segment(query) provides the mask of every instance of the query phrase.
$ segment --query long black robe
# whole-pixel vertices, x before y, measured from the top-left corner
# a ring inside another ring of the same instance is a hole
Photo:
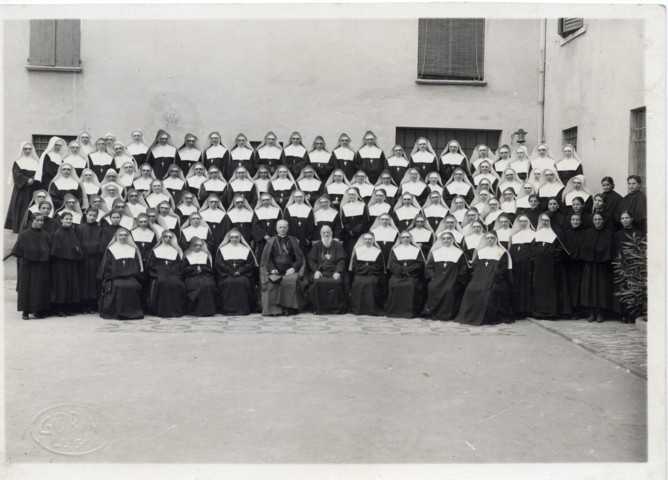
[[[88,156],[88,163],[89,167],[95,174],[99,182],[102,182],[106,173],[110,169],[114,167],[113,157],[110,155],[103,152],[100,155],[104,153],[103,158],[105,158],[108,163],[97,164],[93,163],[91,155],[98,152],[92,152]],[[142,165],[139,162],[138,165]],[[43,183],[45,185],[49,184]]]
[[[276,231],[276,225],[278,221],[282,219],[282,213],[280,209],[276,212],[276,218],[268,218],[258,219],[257,211],[253,216],[252,227],[252,237],[255,244],[256,252],[256,256],[261,256],[262,253],[266,244],[265,236],[270,237],[274,235]]]
[[[311,163],[311,165],[316,171],[321,179],[327,179],[334,169],[338,169],[342,171],[348,181],[352,180],[357,170],[355,163],[355,153],[350,159],[342,158],[338,158],[337,153],[338,147],[333,150],[329,163]],[[321,167],[317,168],[315,167],[319,164]]]
[[[340,216],[338,212],[332,218],[331,220],[324,220],[318,221],[315,217],[315,212],[314,217],[315,226],[312,237],[312,242],[320,238],[320,230],[324,225],[328,226],[332,229],[333,233],[333,237],[337,239],[341,239],[342,235],[342,226]]]
[[[102,281],[102,294],[98,302],[100,318],[125,320],[140,319],[144,316],[141,303],[141,286],[139,282],[140,269],[138,257],[132,258],[116,259],[108,249],[97,277]]]
[[[40,229],[38,230],[29,227],[20,233],[11,253],[20,259],[17,286],[18,297],[17,304],[17,310],[27,312],[41,312],[50,308],[51,286],[50,264],[51,238],[50,234]]]
[[[191,167],[196,163],[200,162],[202,157],[201,151],[199,156],[195,159],[191,160],[191,159],[182,159],[179,152],[178,149],[174,158],[174,164],[180,167],[184,175],[187,175]],[[161,178],[163,177],[158,177]]]
[[[397,318],[413,318],[421,313],[423,306],[423,297],[422,292],[423,286],[424,262],[422,255],[418,254],[415,260],[398,260],[394,251],[392,250],[389,257],[388,270],[392,273],[388,283],[388,294],[385,308],[386,316]]]
[[[83,223],[77,228],[77,234],[83,256],[83,258],[79,264],[79,275],[81,299],[83,301],[99,299],[101,286],[97,277],[97,273],[101,263],[105,245],[104,247],[100,242],[102,228],[96,221],[93,224]]]
[[[186,314],[201,317],[213,316],[216,312],[216,287],[213,275],[213,268],[208,264],[191,264],[186,256],[183,260],[183,267],[184,283],[186,299]]]
[[[291,212],[290,206],[286,207],[284,213],[284,218],[289,224],[289,228],[288,230],[292,236],[295,236],[298,240],[303,253],[307,254],[311,247],[312,238],[314,237],[315,227],[314,216],[313,212],[310,208],[306,217],[295,215]]]
[[[174,156],[162,157],[155,157],[151,148],[149,151],[147,152],[146,161],[153,169],[155,177],[161,179],[165,177],[171,165],[175,163],[175,159],[177,152],[174,152]],[[187,171],[183,174],[187,173]]]
[[[614,235],[610,230],[591,228],[584,232],[580,242],[579,257],[585,263],[581,278],[580,301],[582,306],[587,307],[609,309],[612,305],[612,296],[613,278],[611,261],[614,249]]]
[[[45,188],[48,187],[57,174],[60,165],[52,161],[50,156],[46,153],[42,167],[42,171],[41,184],[45,186]]]
[[[566,185],[570,179],[578,175],[584,174],[583,173],[582,163],[574,170],[570,169],[566,170],[560,170],[557,163],[556,172],[564,185]]]
[[[368,209],[365,205],[362,212],[360,215],[348,216],[345,213],[345,206],[341,210],[341,217],[342,229],[341,233],[346,255],[350,258],[355,245],[361,236],[368,231],[369,227],[370,227],[368,213]]]
[[[79,184],[76,189],[62,190],[58,188],[55,184],[50,184],[48,192],[51,197],[56,211],[62,207],[64,202],[64,198],[68,193],[74,195],[81,205],[83,202],[83,192]]]
[[[66,228],[62,226],[56,230],[52,236],[50,259],[51,265],[51,302],[55,304],[71,304],[81,302],[79,270],[80,266],[79,264],[83,257],[82,251],[77,234],[73,226]]]
[[[273,197],[277,204],[281,209],[284,209],[289,199],[291,194],[296,188],[294,181],[289,189],[276,189],[273,182],[269,182],[268,187],[268,193]]]
[[[363,157],[360,151],[356,152],[354,161],[356,170],[363,170],[367,175],[370,182],[375,185],[382,172],[386,167],[386,162],[384,153],[381,149],[379,158]]]
[[[608,192],[604,192],[601,194],[605,199],[605,207],[608,212],[613,216],[614,222],[615,230],[619,230],[621,227],[619,216],[620,218],[621,211],[619,207],[623,197],[620,194],[613,190]]]
[[[299,310],[304,302],[300,280],[303,276],[305,260],[304,256],[295,237],[289,236],[284,237],[274,236],[268,240],[262,255],[260,270],[260,275],[262,315],[275,315],[283,313],[283,309]],[[286,271],[294,267],[295,274],[286,275]],[[272,273],[273,269],[277,271],[281,279],[276,279]]]
[[[374,261],[359,260],[355,256],[352,261],[352,267],[353,277],[351,289],[351,310],[354,315],[367,315],[378,316],[383,315],[385,298],[384,289],[386,283],[385,278],[384,258],[381,250]]]
[[[463,295],[460,309],[455,321],[459,323],[478,326],[483,325],[505,323],[511,323],[513,319],[510,297],[509,285],[512,283],[508,266],[507,254],[505,252],[499,260],[488,260],[476,258],[473,262],[472,268],[473,272],[471,279]]]
[[[536,293],[533,297],[533,316],[539,318],[554,318],[560,316],[568,316],[572,315],[571,303],[567,281],[567,275],[563,260],[567,255],[558,239],[556,237],[552,243],[535,241],[533,248],[534,263],[533,282],[533,289]]]
[[[348,305],[346,287],[346,254],[342,242],[333,238],[330,247],[326,248],[321,241],[315,241],[310,251],[308,257],[309,272],[308,277],[311,283],[308,293],[309,298],[315,314],[340,314],[348,312]],[[315,272],[319,272],[323,275],[318,279],[314,279]],[[332,277],[336,272],[341,276],[338,280]]]
[[[36,172],[32,170],[21,169],[15,161],[12,168],[13,188],[4,226],[5,229],[10,229],[15,233],[19,233],[21,226],[21,222],[35,191],[41,188],[41,183],[34,180]],[[32,185],[28,184],[29,179],[33,179]]]
[[[183,270],[183,262],[178,256],[173,260],[157,258],[152,251],[149,257],[147,267],[150,280],[149,307],[152,313],[158,316],[171,318],[183,316],[184,312],[185,294],[185,287],[182,280]]]
[[[425,275],[429,282],[427,289],[427,299],[424,310],[425,314],[430,317],[438,320],[447,321],[454,319],[456,316],[461,294],[466,287],[469,273],[468,263],[464,254],[462,253],[456,262],[450,261],[435,261],[433,256],[429,256],[425,269]]]
[[[257,172],[260,166],[264,166],[268,169],[271,175],[275,173],[277,168],[283,164],[284,160],[284,153],[282,149],[279,158],[271,158],[262,156],[262,150],[258,149],[253,154],[252,160],[253,164],[253,172]]]
[[[217,282],[218,288],[218,311],[226,315],[247,315],[255,309],[255,272],[254,259],[250,250],[245,260],[234,259],[225,260],[219,251],[215,261],[215,268],[218,278]]]
[[[287,155],[284,149],[282,164],[287,167],[294,178],[297,178],[304,166],[305,166],[309,163],[309,159],[308,152],[305,150],[303,156],[299,156]]]
[[[229,164],[229,160],[230,156],[229,150],[226,150],[222,157],[209,157],[208,149],[202,152],[202,161],[207,171],[211,166],[215,166],[224,174]]]
[[[513,269],[513,283],[511,287],[512,304],[512,308],[515,314],[519,317],[525,317],[533,311],[533,256],[534,242],[521,243],[512,244],[509,251],[512,259]]]

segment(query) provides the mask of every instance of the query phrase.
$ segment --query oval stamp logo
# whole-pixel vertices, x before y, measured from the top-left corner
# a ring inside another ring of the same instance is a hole
[[[51,406],[43,410],[37,415],[32,427],[32,435],[35,442],[47,450],[64,455],[84,455],[98,450],[110,442],[113,432],[111,425],[108,419],[91,407],[85,405],[72,403],[65,403]]]

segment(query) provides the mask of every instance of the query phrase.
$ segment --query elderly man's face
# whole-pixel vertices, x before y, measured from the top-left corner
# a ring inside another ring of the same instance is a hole
[[[288,223],[284,221],[279,221],[276,228],[279,235],[283,236],[287,234],[288,230]]]

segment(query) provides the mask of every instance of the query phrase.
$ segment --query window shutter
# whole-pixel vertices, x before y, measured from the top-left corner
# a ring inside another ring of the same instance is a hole
[[[80,67],[80,20],[71,20],[56,20],[55,36],[56,42],[56,65],[67,67]]]
[[[485,19],[419,19],[418,46],[418,78],[429,78],[482,80],[484,76],[484,53]]]
[[[55,42],[56,20],[30,20],[30,51],[29,64],[36,66],[55,66],[56,57],[55,52]]]
[[[568,18],[564,17],[559,19],[559,31],[558,33],[562,36],[566,36],[578,30],[584,26],[583,18]]]

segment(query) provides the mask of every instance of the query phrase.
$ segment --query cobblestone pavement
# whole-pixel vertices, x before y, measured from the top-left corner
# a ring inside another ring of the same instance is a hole
[[[584,320],[566,320],[552,321],[531,319],[530,321],[541,326],[551,332],[555,333],[592,352],[625,368],[629,371],[647,380],[647,342],[646,333],[635,328],[634,324],[623,324],[617,321],[607,321],[603,323],[589,323]]]

